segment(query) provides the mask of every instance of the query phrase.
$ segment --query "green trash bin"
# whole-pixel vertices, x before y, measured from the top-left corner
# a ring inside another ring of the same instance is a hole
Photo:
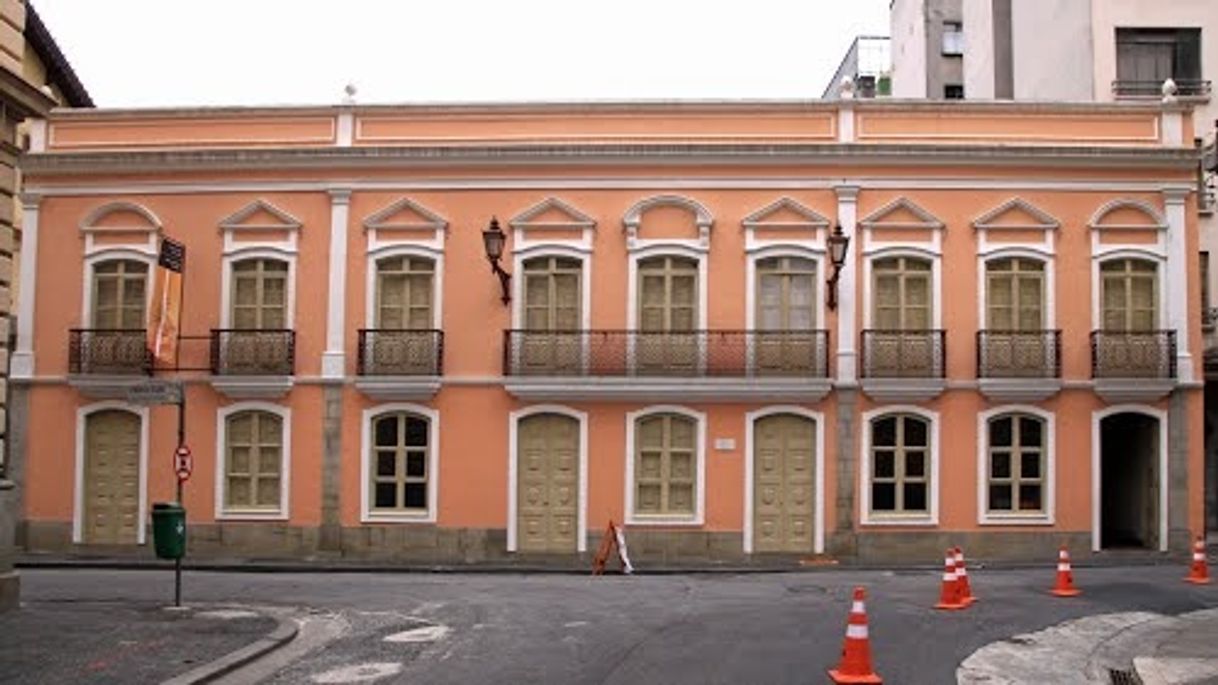
[[[168,503],[154,503],[152,509],[152,517],[154,544],[157,557],[164,559],[178,559],[184,557],[186,546],[186,529],[185,510],[177,501]]]

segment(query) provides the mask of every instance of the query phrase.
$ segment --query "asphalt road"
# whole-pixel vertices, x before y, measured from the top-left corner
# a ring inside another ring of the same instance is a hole
[[[939,573],[823,570],[780,574],[585,577],[569,575],[412,574],[187,573],[186,601],[289,607],[330,615],[343,626],[338,637],[288,661],[267,683],[601,683],[639,685],[650,683],[821,683],[840,654],[852,586],[866,585],[874,664],[887,683],[940,685],[955,682],[955,668],[966,656],[989,642],[1090,614],[1139,610],[1173,614],[1218,606],[1218,585],[1197,587],[1180,582],[1184,570],[1175,566],[1076,569],[1076,581],[1085,594],[1064,600],[1048,595],[1054,570],[970,570],[978,603],[964,612],[939,612],[930,608],[937,599]],[[42,601],[74,599],[151,601],[171,590],[169,574],[150,571],[23,570],[26,598]]]

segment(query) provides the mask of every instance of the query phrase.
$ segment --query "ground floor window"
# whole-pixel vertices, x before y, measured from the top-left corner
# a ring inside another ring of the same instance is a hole
[[[371,507],[373,512],[426,513],[429,509],[429,481],[432,477],[430,463],[430,421],[425,417],[409,412],[394,412],[376,416],[372,421],[372,440],[370,477]]]
[[[931,422],[923,416],[907,413],[893,413],[875,417],[869,422],[870,440],[869,496],[871,513],[879,515],[892,514],[930,514],[932,469],[931,462]]]
[[[224,510],[228,513],[277,513],[282,510],[283,496],[284,420],[279,414],[263,410],[244,410],[231,413],[224,420]]]
[[[992,513],[1023,514],[1040,514],[1045,511],[1046,449],[1046,428],[1044,419],[1029,414],[1013,413],[991,418],[988,422],[988,449],[987,508]]]

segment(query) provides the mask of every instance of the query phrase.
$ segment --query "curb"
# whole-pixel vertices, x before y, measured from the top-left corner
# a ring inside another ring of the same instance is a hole
[[[197,685],[215,680],[269,653],[293,640],[297,635],[298,627],[294,620],[287,618],[279,618],[277,627],[265,636],[254,642],[214,660],[165,681],[160,685]]]

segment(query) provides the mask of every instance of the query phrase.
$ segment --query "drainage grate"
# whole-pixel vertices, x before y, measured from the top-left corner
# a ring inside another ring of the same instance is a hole
[[[1127,670],[1109,669],[1109,672],[1111,685],[1144,685],[1135,670]]]

